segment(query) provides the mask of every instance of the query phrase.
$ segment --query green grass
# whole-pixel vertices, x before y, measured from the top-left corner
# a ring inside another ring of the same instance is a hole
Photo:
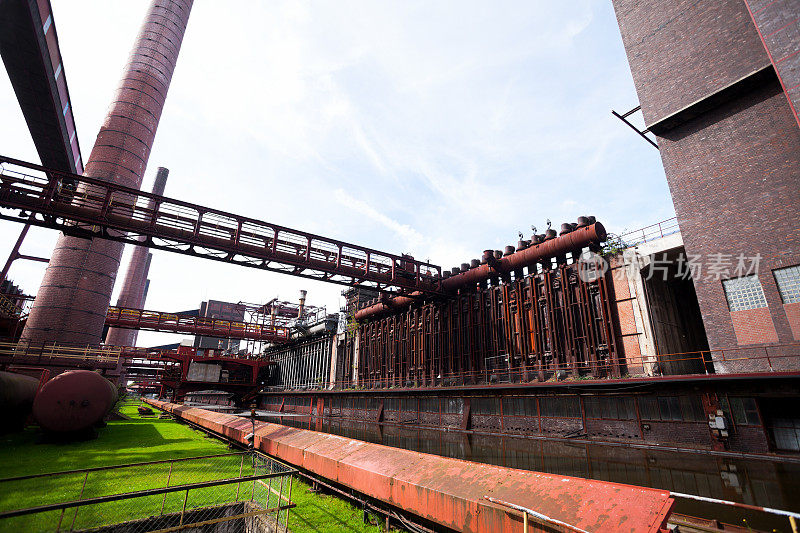
[[[119,411],[130,419],[109,422],[95,440],[67,443],[42,443],[40,431],[31,427],[22,432],[0,436],[0,479],[25,475],[228,453],[232,451],[223,443],[185,425],[155,417],[140,417],[137,411],[138,402],[129,401],[119,404]],[[4,483],[0,486],[0,510],[9,510],[79,499],[83,490],[83,498],[163,487],[169,474],[170,485],[238,476],[242,464],[239,458],[200,460],[173,464],[171,473],[167,464],[89,473],[84,489],[84,474],[77,474]],[[344,501],[334,497],[311,493],[307,485],[295,479],[291,496],[297,507],[291,511],[290,528],[297,533],[339,531],[362,532],[378,532],[380,528],[363,524],[361,511]],[[75,521],[75,528],[116,522],[115,517],[124,515],[125,519],[158,515],[163,504],[165,512],[181,511],[184,493],[171,493],[165,500],[161,495],[82,507]],[[52,531],[59,520],[60,510],[0,522],[0,531]],[[190,491],[189,508],[213,504],[220,501],[234,501],[236,484],[222,487]],[[67,510],[62,520],[62,528],[70,525],[75,511]],[[242,485],[239,499],[251,499],[249,489]],[[242,475],[252,474],[252,469],[244,467]]]
[[[363,523],[362,511],[349,503],[334,496],[311,492],[308,484],[295,478],[293,482],[291,500],[298,505],[290,515],[289,528],[296,533],[305,532],[317,532],[330,533],[337,532],[368,533],[384,531],[382,527]]]

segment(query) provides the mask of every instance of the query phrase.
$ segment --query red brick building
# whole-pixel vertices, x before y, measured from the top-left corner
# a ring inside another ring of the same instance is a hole
[[[800,128],[791,96],[797,96],[800,73],[800,3],[781,0],[774,2],[747,0],[613,0],[617,18],[647,127],[656,135],[687,254],[701,257],[703,271],[693,277],[710,349],[745,347],[753,353],[767,345],[795,344],[800,338]],[[717,371],[746,370],[751,365],[768,365],[764,359],[746,363],[732,363]]]

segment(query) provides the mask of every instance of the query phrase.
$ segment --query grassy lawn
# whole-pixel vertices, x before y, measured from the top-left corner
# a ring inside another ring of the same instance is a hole
[[[308,484],[295,478],[293,482],[291,500],[298,505],[290,514],[289,528],[295,532],[319,532],[332,533],[336,532],[367,533],[384,531],[382,527],[364,524],[362,518],[362,512],[348,502],[333,496],[311,492]]]
[[[29,428],[22,432],[0,436],[0,478],[180,458],[231,453],[227,445],[185,425],[155,417],[140,417],[136,409],[138,402],[129,401],[120,404],[119,411],[130,419],[109,422],[108,426],[99,430],[99,438],[90,441],[67,443],[40,443],[40,434],[36,428]],[[252,469],[238,457],[173,463],[89,473],[84,488],[84,474],[76,474],[3,483],[0,487],[0,510],[9,510],[79,499],[82,491],[84,498],[163,487],[169,475],[171,485],[227,477],[252,474]],[[160,495],[82,507],[77,517],[74,510],[49,512],[0,522],[0,531],[53,531],[60,518],[64,529],[75,519],[75,528],[114,522],[114,515],[128,517],[158,515],[162,506],[165,512],[181,511],[184,493],[172,493],[165,498]],[[378,532],[380,528],[363,524],[360,511],[343,500],[310,492],[307,485],[295,478],[291,497],[298,507],[291,511],[290,528],[296,532],[325,532],[329,531]],[[239,489],[236,484],[190,492],[189,508],[212,504],[216,501],[234,501],[235,491],[240,490],[239,499],[250,499],[250,489],[243,484]]]

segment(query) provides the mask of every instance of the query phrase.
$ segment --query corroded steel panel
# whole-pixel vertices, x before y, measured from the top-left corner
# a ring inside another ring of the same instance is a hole
[[[519,513],[489,502],[484,497],[489,496],[531,509],[584,530],[595,532],[655,532],[664,528],[673,503],[668,491],[508,468],[437,456],[259,421],[254,445],[262,451],[321,476],[445,526],[469,532],[488,531],[522,531],[522,523]],[[243,418],[146,399],[151,404],[221,434],[234,435],[228,428],[239,428],[242,436],[249,421]],[[553,525],[543,527],[533,520],[530,527],[534,531],[553,531]]]

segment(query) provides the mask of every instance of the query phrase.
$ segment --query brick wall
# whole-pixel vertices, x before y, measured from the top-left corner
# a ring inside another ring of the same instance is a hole
[[[778,82],[774,82],[686,123],[659,138],[660,150],[687,252],[708,258],[715,253],[752,256],[760,254],[759,277],[778,339],[768,332],[763,335],[775,342],[788,343],[794,340],[772,272],[773,269],[800,263],[800,226],[791,222],[798,214],[797,204],[800,188],[800,134]],[[726,348],[739,344],[721,281],[705,273],[694,280],[699,302],[711,348]]]
[[[752,72],[770,63],[743,0],[613,0],[614,5],[627,55],[646,122],[651,124],[726,86]]]
[[[790,329],[795,340],[800,340],[800,303],[791,303],[789,304],[784,304],[784,309]]]
[[[770,312],[768,307],[735,311],[730,312],[731,320],[738,345],[746,345],[766,343],[775,343],[779,341]]]
[[[621,256],[610,257],[609,261],[613,292],[613,299],[619,321],[617,333],[621,342],[622,354],[625,359],[628,373],[634,375],[640,375],[645,373],[639,336],[642,334],[637,325],[634,313],[634,307],[637,303],[635,296],[631,294],[628,275]]]
[[[792,343],[796,338],[787,319],[771,270],[800,263],[800,226],[792,222],[797,218],[800,186],[800,131],[776,77],[765,77],[761,85],[680,124],[657,138],[687,254],[700,254],[707,261],[711,254],[761,256],[759,279],[763,287],[775,333],[769,329],[769,320],[763,320],[764,332],[741,334],[741,341]],[[742,0],[669,1],[665,0],[613,0],[636,87],[648,125],[769,64],[767,56]],[[738,346],[739,342],[720,279],[708,279],[707,272],[693,280],[711,349]]]

